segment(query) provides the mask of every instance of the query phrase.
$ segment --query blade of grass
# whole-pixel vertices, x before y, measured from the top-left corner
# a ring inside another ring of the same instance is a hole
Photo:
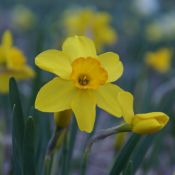
[[[133,162],[131,161],[129,161],[128,164],[124,170],[123,175],[134,175],[133,170]]]
[[[68,136],[68,143],[67,143],[68,145],[67,150],[68,148],[67,156],[66,161],[67,159],[67,168],[66,175],[69,175],[70,173],[71,166],[72,162],[70,161],[72,161],[72,157],[75,143],[77,132],[78,127],[77,129],[77,124],[74,116],[73,118],[71,128],[70,128]]]
[[[25,129],[24,133],[23,156],[23,174],[26,175],[34,175],[36,174],[35,169],[36,169],[35,166],[35,130],[34,121],[32,117],[28,117],[26,121]]]
[[[109,175],[119,175],[126,165],[130,157],[130,156],[135,148],[140,139],[140,136],[135,134],[133,134],[123,148],[119,154],[116,158],[112,167],[110,171]]]
[[[136,147],[136,148],[133,153],[131,157],[131,159],[133,163],[133,173],[136,173],[137,170],[141,164],[145,156],[145,155],[152,144],[154,140],[155,136],[156,135],[152,135],[150,136],[146,136],[140,141]]]
[[[12,129],[12,153],[13,171],[14,175],[22,175],[22,150],[23,146],[24,130],[24,118],[21,103],[20,99],[19,92],[16,82],[14,78],[12,78],[10,79],[9,94],[11,106],[13,110]]]

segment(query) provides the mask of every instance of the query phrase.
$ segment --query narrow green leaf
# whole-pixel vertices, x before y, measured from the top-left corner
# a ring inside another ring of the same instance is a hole
[[[133,163],[133,172],[135,173],[141,164],[145,156],[145,155],[152,144],[155,137],[155,135],[150,135],[152,136],[146,136],[140,141],[136,147],[136,148],[133,153],[131,157],[131,159]]]
[[[71,168],[71,165],[72,161],[71,163],[74,148],[77,134],[78,129],[76,121],[75,116],[73,116],[72,124],[69,132],[68,141],[68,149],[67,160],[68,160],[67,164],[68,172],[67,170],[67,175],[68,175]]]
[[[124,170],[123,175],[134,175],[133,170],[133,162],[131,161],[129,161],[125,169]]]
[[[72,162],[71,163],[72,157],[72,156],[74,149],[75,142],[77,133],[77,128],[78,130],[77,126],[76,121],[74,116],[72,122],[71,127],[67,134],[67,138],[64,139],[64,143],[62,151],[62,156],[63,154],[62,161],[63,159],[62,166],[62,173],[64,173],[64,175],[69,175],[70,173]]]
[[[48,144],[51,137],[50,118],[47,113],[41,113],[35,110],[34,111],[33,116],[34,114],[34,119],[36,127],[36,142],[35,146],[36,150],[35,160],[37,168],[36,172],[38,172],[35,174],[39,174],[39,175],[44,173],[44,162],[45,156],[47,149]]]
[[[112,167],[110,171],[109,175],[119,175],[126,165],[129,159],[131,154],[135,148],[140,139],[140,136],[135,134],[133,134],[123,148],[119,154],[116,158]]]
[[[32,117],[28,117],[30,118],[27,118],[25,126],[24,136],[23,149],[23,174],[26,175],[34,175],[36,174],[35,169],[36,169],[35,166],[36,162],[35,164],[35,130],[34,121]]]
[[[10,88],[9,86],[10,91],[9,94],[11,106],[13,110],[12,129],[12,153],[13,169],[14,175],[22,175],[22,152],[24,133],[24,118],[21,103],[19,95],[19,91],[15,80],[16,79],[12,78],[10,80]]]

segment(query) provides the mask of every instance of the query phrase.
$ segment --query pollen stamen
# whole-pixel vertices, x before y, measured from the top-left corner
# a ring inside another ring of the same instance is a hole
[[[80,85],[85,86],[89,83],[89,78],[85,75],[80,75],[78,81],[80,84]]]

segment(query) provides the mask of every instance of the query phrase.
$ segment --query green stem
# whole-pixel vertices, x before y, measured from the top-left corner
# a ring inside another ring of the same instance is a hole
[[[67,174],[67,168],[68,170],[67,165],[67,159],[68,161],[67,157],[68,159],[67,153],[68,155],[68,139],[67,141],[68,137],[67,139],[68,133],[66,133],[64,140],[63,148],[62,157],[62,169],[61,174],[63,175]]]
[[[76,138],[77,130],[77,126],[75,118],[73,118],[73,119],[70,131],[69,132],[68,143],[67,147],[68,151],[67,156],[67,170],[65,174],[65,175],[69,175],[71,167],[71,163],[72,157],[73,152]]]
[[[50,175],[52,165],[53,155],[49,156],[51,157],[46,157],[45,160],[45,169],[44,174],[46,175]]]
[[[53,153],[56,148],[58,140],[65,129],[61,128],[58,128],[58,126],[55,130],[54,134],[53,135],[53,136],[49,142],[46,155],[45,158],[45,175],[50,175],[52,167],[53,159],[54,154]]]
[[[81,167],[81,173],[79,174],[84,175],[85,175],[86,171],[87,163],[89,155],[89,154],[94,143],[97,141],[104,139],[109,136],[122,132],[130,132],[131,130],[131,125],[125,123],[111,128],[110,128],[100,131],[89,140],[88,142],[84,153],[82,162]]]
[[[58,128],[58,126],[55,130],[54,134],[50,141],[49,142],[47,150],[46,157],[49,157],[47,158],[51,157],[51,156],[55,149],[57,145],[58,139],[59,139],[61,135],[65,130],[64,128]]]

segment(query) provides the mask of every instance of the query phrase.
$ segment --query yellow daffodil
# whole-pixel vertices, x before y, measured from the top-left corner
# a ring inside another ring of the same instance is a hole
[[[50,72],[56,74],[56,77],[41,88],[36,98],[35,107],[41,111],[46,112],[58,112],[70,109],[74,112],[80,130],[88,132],[92,131],[94,126],[96,109],[96,105],[113,115],[117,117],[120,117],[122,113],[117,100],[115,98],[119,91],[123,91],[119,87],[110,83],[115,81],[122,75],[123,71],[123,66],[120,60],[118,55],[112,52],[105,53],[98,56],[93,41],[83,36],[75,36],[67,38],[63,44],[62,51],[56,50],[48,50],[39,54],[35,60],[35,64],[42,69]]]
[[[28,30],[34,27],[36,23],[36,16],[33,11],[26,7],[22,5],[16,5],[12,11],[11,13],[12,17],[12,22],[13,26],[14,26],[19,29],[26,30]]]
[[[145,61],[147,65],[151,67],[157,71],[161,73],[165,73],[170,70],[171,66],[172,52],[172,50],[167,48],[162,48],[160,49],[155,52],[150,52],[146,53],[145,57]]]
[[[23,53],[20,49],[17,48],[12,46],[12,36],[10,32],[11,31],[7,31],[3,34],[2,38],[2,42],[0,46],[0,87],[0,92],[3,93],[7,93],[9,88],[8,89],[8,84],[10,77],[14,77],[19,80],[30,78],[34,76],[34,72],[26,63],[26,59]]]
[[[66,13],[65,17],[64,18],[64,25],[68,35],[84,35],[92,39],[95,43],[96,47],[98,50],[102,50],[105,45],[110,45],[115,43],[117,38],[117,36],[116,32],[110,25],[111,17],[108,13],[104,12],[96,12],[96,11],[89,8],[84,8],[86,9],[74,10],[68,12],[70,13]]]
[[[123,115],[125,122],[132,125],[132,130],[134,133],[141,134],[149,134],[154,133],[158,131],[164,127],[167,123],[169,119],[169,117],[165,114],[161,112],[154,112],[139,114],[134,114],[133,107],[133,102],[134,100],[132,94],[128,92],[123,92],[125,91],[118,93],[118,100],[120,104],[121,108],[123,112]]]

